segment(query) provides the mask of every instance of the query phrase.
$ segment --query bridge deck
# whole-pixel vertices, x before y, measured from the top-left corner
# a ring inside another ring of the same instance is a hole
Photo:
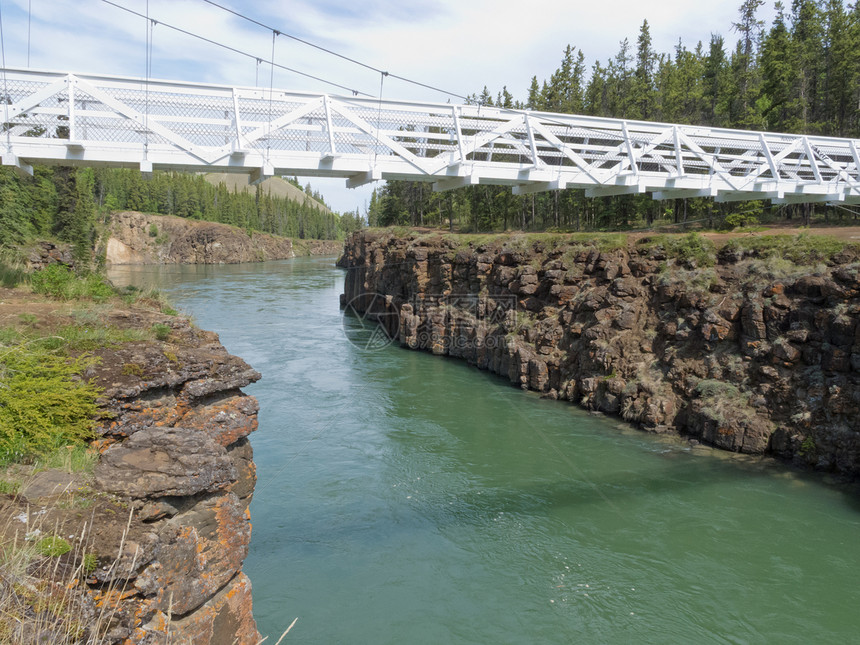
[[[349,187],[380,179],[403,179],[433,182],[437,191],[477,184],[511,185],[518,194],[571,187],[585,188],[589,196],[651,192],[656,199],[708,195],[720,201],[767,198],[775,202],[860,202],[860,151],[857,140],[744,131],[483,107],[343,97],[287,91],[5,68],[2,163],[25,169],[33,162],[96,166],[103,165],[190,171],[245,172],[255,181],[275,174],[345,177]]]

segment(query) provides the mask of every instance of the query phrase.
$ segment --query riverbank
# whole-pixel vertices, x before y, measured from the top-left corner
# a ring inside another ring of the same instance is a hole
[[[458,358],[508,378],[513,384],[598,411],[617,415],[651,432],[680,434],[725,450],[770,455],[855,478],[860,471],[860,343],[857,336],[860,284],[857,246],[847,241],[801,235],[736,238],[719,247],[699,236],[658,236],[631,240],[622,234],[473,236],[378,230],[357,232],[347,239],[341,265],[347,269],[342,305],[350,305],[357,313],[381,320],[400,345]]]
[[[3,580],[19,580],[2,595],[4,626],[0,633],[11,642],[75,642],[84,634],[100,643],[194,642],[203,644],[224,642],[255,643],[259,640],[252,611],[250,582],[241,569],[252,533],[248,508],[254,491],[255,467],[247,435],[257,428],[257,402],[239,389],[261,378],[258,372],[225,350],[214,333],[201,330],[159,302],[128,292],[125,300],[117,298],[68,302],[38,296],[21,289],[0,289],[0,320],[6,353],[44,345],[83,360],[81,377],[98,388],[96,438],[88,452],[70,448],[65,463],[8,466],[0,475],[0,539],[3,545]]]
[[[112,213],[107,236],[102,244],[107,265],[144,264],[227,264],[286,259],[306,255],[330,255],[340,253],[342,242],[330,240],[293,239],[257,232],[250,232],[229,225],[213,222],[130,211]]]

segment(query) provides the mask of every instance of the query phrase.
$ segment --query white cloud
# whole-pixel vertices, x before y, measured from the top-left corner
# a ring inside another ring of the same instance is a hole
[[[623,37],[634,47],[643,19],[648,19],[656,51],[671,52],[680,37],[690,49],[701,39],[706,45],[712,32],[723,34],[730,43],[737,37],[730,30],[741,0],[698,2],[687,0],[533,0],[528,4],[506,0],[306,0],[241,3],[236,0],[219,1],[276,28],[387,71],[463,95],[479,92],[485,84],[494,95],[504,84],[516,98],[524,99],[531,77],[548,78],[560,62],[566,44],[584,51],[588,66],[614,56]],[[145,72],[145,21],[99,0],[2,0],[6,59],[9,66],[26,66],[28,6],[32,6],[30,65],[35,68],[140,76]],[[253,60],[178,33],[161,24],[154,28],[152,67],[153,77],[239,85],[269,84],[269,68]],[[199,0],[149,0],[150,16],[267,60],[271,56],[272,33]],[[380,75],[281,36],[275,44],[276,62],[375,95],[379,90]],[[338,210],[351,210],[367,201],[370,189],[346,191],[341,180],[310,180]],[[448,97],[388,77],[383,88],[385,97],[445,102]],[[326,85],[276,69],[275,86],[304,90],[343,93]],[[145,0],[113,0],[140,13],[146,13]],[[774,11],[768,7],[759,16],[770,23]]]

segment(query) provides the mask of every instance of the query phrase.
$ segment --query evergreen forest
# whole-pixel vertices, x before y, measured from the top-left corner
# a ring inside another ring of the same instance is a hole
[[[731,128],[860,138],[860,3],[852,5],[840,0],[791,0],[789,7],[777,1],[775,20],[768,26],[758,17],[765,0],[744,0],[733,23],[725,26],[738,42],[731,48],[722,34],[712,33],[709,42],[689,45],[679,39],[672,52],[658,53],[652,46],[651,26],[644,20],[634,43],[625,37],[613,59],[588,63],[585,52],[568,45],[557,69],[546,80],[533,76],[524,100],[516,100],[505,86],[494,95],[487,87],[470,97],[471,102],[491,106]],[[461,230],[486,231],[510,229],[615,230],[646,228],[660,222],[681,223],[700,222],[709,227],[772,218],[801,218],[806,225],[814,215],[830,219],[857,217],[849,208],[818,205],[816,214],[810,204],[774,207],[759,201],[722,204],[703,198],[654,202],[649,195],[586,198],[583,190],[572,189],[515,197],[510,188],[479,185],[436,194],[428,184],[390,180],[373,195],[366,214],[370,225],[455,226]]]
[[[0,247],[10,247],[35,238],[53,238],[72,243],[78,257],[82,259],[87,256],[101,227],[111,211],[132,210],[226,223],[250,231],[258,231],[300,239],[342,239],[347,232],[358,227],[361,219],[352,212],[342,216],[327,210],[321,196],[308,185],[302,190],[312,199],[301,201],[271,195],[258,186],[255,192],[229,191],[224,184],[212,185],[203,175],[154,171],[149,177],[133,169],[107,168],[84,168],[35,166],[33,177],[22,177],[10,168],[0,168]],[[290,182],[301,189],[297,179],[289,178]]]

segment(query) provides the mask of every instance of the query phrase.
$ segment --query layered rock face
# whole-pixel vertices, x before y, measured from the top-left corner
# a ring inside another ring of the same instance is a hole
[[[860,271],[852,253],[838,254],[814,269],[768,263],[742,251],[721,250],[715,267],[700,268],[695,262],[670,259],[661,245],[628,245],[601,251],[600,245],[557,236],[512,236],[503,241],[464,241],[457,236],[423,235],[365,231],[348,238],[341,264],[347,271],[342,305],[382,322],[403,346],[454,357],[507,377],[513,384],[621,417],[652,432],[676,432],[724,449],[754,454],[769,453],[804,464],[856,477],[860,470]]]
[[[247,436],[257,428],[257,401],[238,389],[259,379],[261,375],[222,347],[216,334],[195,329],[181,318],[161,317],[162,323],[171,325],[170,337],[164,342],[131,343],[98,351],[101,360],[88,375],[105,388],[103,406],[109,418],[101,428],[100,458],[95,471],[95,488],[127,501],[131,512],[118,560],[104,562],[87,581],[97,604],[108,604],[113,615],[110,638],[130,643],[251,644],[260,640],[252,614],[250,582],[241,570],[251,536],[249,507],[255,483],[255,469]],[[132,326],[147,326],[152,320],[125,321]]]
[[[177,217],[128,212],[117,212],[112,215],[109,236],[104,244],[107,264],[226,264],[286,259],[305,254],[317,255],[338,253],[341,245],[332,241],[302,240],[295,244],[291,239],[260,233],[249,234],[242,229],[219,223],[191,220]]]

